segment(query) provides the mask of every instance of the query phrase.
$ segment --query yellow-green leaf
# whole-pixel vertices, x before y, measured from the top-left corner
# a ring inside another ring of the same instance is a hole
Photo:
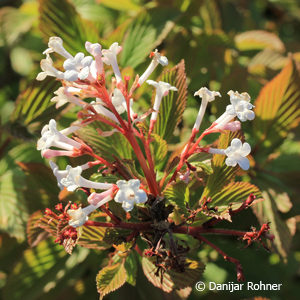
[[[149,258],[143,257],[142,260],[142,266],[144,273],[150,282],[155,286],[161,289],[165,292],[169,293],[174,290],[179,290],[187,287],[192,286],[200,279],[205,267],[203,263],[196,261],[188,260],[187,258],[186,263],[190,265],[186,267],[184,272],[177,272],[173,270],[168,270],[163,273],[163,279],[159,276],[155,275],[157,268]]]
[[[259,50],[267,48],[270,48],[282,52],[286,51],[284,45],[277,35],[274,34],[263,30],[253,30],[251,31],[247,31],[239,34],[235,36],[235,42],[238,49],[242,51],[255,50]]]
[[[117,263],[110,266],[107,266],[101,269],[96,277],[97,289],[100,294],[100,299],[104,299],[102,298],[109,293],[114,291],[119,288],[126,282],[127,276],[125,267],[123,262],[119,263]]]
[[[154,132],[160,136],[168,142],[172,139],[174,130],[175,128],[181,120],[186,105],[187,97],[187,86],[185,70],[185,64],[183,60],[173,68],[164,72],[159,78],[160,82],[161,81],[167,82],[178,89],[178,92],[170,91],[168,95],[163,98],[160,107],[158,116],[157,121],[154,128]]]
[[[280,145],[290,130],[298,125],[300,120],[300,79],[299,72],[293,60],[291,59],[284,69],[266,85],[262,89],[257,99],[254,104],[256,117],[253,122],[253,134],[257,142],[256,148],[256,153],[261,154],[264,156],[272,153],[274,149]]]

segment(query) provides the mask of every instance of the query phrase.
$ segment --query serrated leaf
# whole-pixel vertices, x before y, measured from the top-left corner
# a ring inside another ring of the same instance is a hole
[[[119,288],[126,282],[127,276],[126,270],[124,266],[124,263],[116,263],[116,264],[102,268],[97,275],[96,280],[97,285],[97,289],[100,294],[100,299],[103,299],[103,297],[111,292],[112,292]]]
[[[120,61],[121,67],[130,66],[134,68],[144,61],[144,60],[156,46],[158,46],[174,26],[173,20],[178,16],[178,11],[168,7],[168,9],[160,7],[141,12],[133,21],[129,26],[123,43],[123,48]]]
[[[187,185],[183,182],[179,182],[177,183],[168,185],[163,192],[164,195],[168,202],[175,206],[179,207],[181,212],[182,213],[186,214],[187,212],[186,204],[190,203],[189,202],[189,189]]]
[[[16,107],[11,117],[12,124],[11,127],[12,134],[19,136],[21,130],[17,130],[16,134],[14,134],[14,124],[18,124],[24,127],[24,131],[30,129],[33,131],[36,129],[40,130],[42,125],[51,117],[52,117],[60,111],[56,110],[54,104],[50,100],[53,96],[53,92],[59,88],[60,83],[50,78],[47,78],[43,81],[37,81],[35,80],[29,84],[23,92],[19,96],[16,101]]]
[[[152,263],[150,259],[143,257],[142,260],[142,267],[145,275],[152,284],[157,287],[161,289],[165,292],[169,293],[174,290],[179,290],[188,287],[192,286],[200,279],[205,267],[201,262],[194,261],[186,259],[186,262],[190,264],[186,268],[185,272],[180,273],[172,270],[169,270],[163,273],[163,278],[162,282],[160,276],[155,275],[157,267]]]
[[[262,192],[262,194],[264,201],[253,206],[253,210],[258,219],[261,224],[265,223],[270,222],[270,233],[274,234],[275,238],[274,243],[278,253],[286,260],[292,241],[292,237],[295,232],[293,229],[291,232],[288,222],[284,221],[281,217],[277,210],[275,200],[269,190],[267,190]]]
[[[90,23],[81,19],[74,6],[67,0],[39,0],[40,22],[40,29],[47,43],[50,36],[58,36],[63,39],[66,50],[71,52],[72,55],[80,51],[85,51],[85,42],[89,41],[93,43],[99,42],[99,37],[96,28]]]
[[[293,60],[291,60],[279,74],[263,87],[257,99],[254,104],[256,117],[253,122],[253,134],[257,142],[255,154],[263,156],[262,158],[271,153],[281,144],[290,130],[298,125],[300,120],[300,79],[299,72]]]
[[[176,92],[170,91],[168,95],[163,98],[161,104],[156,124],[155,123],[154,132],[162,138],[168,142],[172,139],[173,133],[175,128],[181,120],[186,105],[187,97],[187,86],[185,70],[185,64],[183,60],[173,68],[169,70],[165,71],[159,79],[161,81],[167,82],[179,90]]]
[[[48,291],[52,289],[60,282],[71,276],[73,269],[86,259],[88,253],[88,249],[79,249],[70,256],[64,251],[62,247],[56,244],[51,240],[41,241],[37,247],[25,251],[23,256],[19,262],[14,268],[8,279],[7,283],[3,291],[3,299],[8,300],[17,300],[21,299],[26,300],[36,299],[45,295]]]
[[[88,248],[101,250],[106,249],[112,246],[103,241],[106,233],[106,228],[95,226],[82,226],[78,231],[79,239],[77,240],[77,244],[83,247]],[[42,218],[37,221],[37,225],[46,231],[51,235],[56,238],[58,233],[58,220],[48,215],[44,215]]]
[[[58,198],[59,189],[57,185],[57,181],[52,172],[50,168],[41,163],[36,163],[32,162],[28,163],[18,162],[18,166],[19,165],[26,175],[26,188],[25,197],[28,204],[28,208],[32,211],[42,208],[50,207],[54,206],[57,202]],[[35,201],[32,200],[35,199]]]
[[[126,281],[130,284],[134,286],[136,285],[136,279],[138,268],[138,262],[135,256],[135,252],[131,251],[127,257],[126,258],[124,265],[126,270],[127,276],[127,277]]]
[[[277,70],[275,71],[282,69],[286,64],[288,62],[288,58],[281,53],[275,50],[267,48],[262,51],[261,51],[251,59],[250,63],[248,65],[248,71],[252,74],[261,76],[265,76],[268,69],[271,70]]]
[[[104,238],[106,234],[106,228],[95,226],[82,226],[77,244],[83,247],[88,248],[101,250],[106,249],[111,247],[111,245],[105,242]]]
[[[251,193],[255,196],[257,200],[263,197],[262,196],[260,190],[254,185],[247,182],[232,182],[227,185],[219,192],[212,193],[207,196],[212,198],[212,203],[211,201],[210,206],[217,206],[219,212],[228,207],[228,205],[232,204],[232,209],[237,209],[248,197]]]
[[[38,211],[31,215],[27,223],[27,239],[30,246],[30,247],[34,247],[36,246],[42,241],[48,237],[48,233],[44,230],[38,226],[37,227],[37,223],[43,216],[43,215],[41,211]]]
[[[0,208],[0,229],[8,233],[8,234],[21,240],[24,239],[26,222],[28,217],[28,210],[25,201],[23,191],[24,193],[24,187],[25,177],[22,171],[17,168],[9,170],[0,176]]]
[[[226,156],[217,154],[213,156],[212,165],[213,173],[208,177],[208,181],[206,186],[203,192],[202,197],[208,197],[210,195],[219,191],[228,183],[233,179],[239,167],[231,167],[226,165],[225,162]],[[234,138],[238,138],[242,139],[242,134],[239,132],[231,132],[227,133],[224,133],[220,136],[217,149],[226,149]]]
[[[150,144],[150,148],[151,152],[154,162],[155,167],[159,170],[161,170],[161,166],[164,164],[164,160],[167,154],[168,150],[168,146],[166,141],[158,135],[156,134],[152,134],[151,137],[152,140]]]
[[[129,143],[123,135],[119,133],[114,133],[113,135],[105,137],[100,136],[97,130],[99,128],[104,131],[109,130],[107,125],[99,122],[93,122],[93,123],[84,127],[75,133],[87,144],[92,147],[95,153],[110,161],[114,161],[116,156],[119,159],[132,159],[132,149]]]
[[[242,51],[255,50],[259,50],[267,48],[269,48],[283,52],[285,51],[285,47],[281,40],[280,40],[278,36],[273,33],[261,30],[253,30],[251,31],[247,31],[239,34],[235,36],[235,42],[238,49]]]

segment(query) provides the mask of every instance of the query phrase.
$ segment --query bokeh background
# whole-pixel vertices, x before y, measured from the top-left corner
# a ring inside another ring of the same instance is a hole
[[[294,0],[221,0],[160,0],[155,1],[133,0],[0,0],[0,124],[0,299],[6,300],[65,299],[99,299],[95,284],[96,274],[106,260],[108,253],[85,249],[76,249],[70,257],[63,248],[46,239],[37,245],[26,238],[26,225],[29,218],[35,211],[54,206],[57,201],[59,191],[51,172],[35,147],[41,128],[53,117],[58,118],[61,124],[67,124],[76,118],[75,111],[64,107],[58,110],[49,101],[59,84],[54,80],[48,79],[39,84],[35,79],[49,36],[60,36],[64,40],[66,48],[73,53],[84,50],[84,41],[99,42],[106,48],[116,40],[123,46],[120,63],[125,75],[141,74],[149,62],[147,58],[151,50],[157,48],[168,57],[171,68],[184,58],[189,87],[188,106],[184,113],[184,118],[174,136],[174,144],[187,139],[198,111],[199,101],[191,95],[204,85],[225,95],[228,90],[248,91],[253,100],[257,97],[261,88],[287,65],[292,57],[296,74],[289,84],[293,86],[292,93],[296,97],[293,105],[299,107],[300,83],[296,66],[300,59],[300,1]],[[297,226],[300,219],[299,132],[296,125],[300,113],[295,113],[289,117],[288,125],[276,131],[271,120],[267,122],[268,133],[259,133],[259,128],[247,123],[244,129],[247,139],[254,149],[252,167],[248,177],[243,179],[254,182],[263,192],[265,203],[255,212],[248,210],[235,217],[234,226],[230,224],[224,226],[246,230],[270,220],[272,231],[276,237],[274,246],[269,253],[257,245],[246,249],[242,242],[232,238],[211,238],[218,246],[240,260],[244,267],[247,282],[283,283],[282,290],[275,292],[197,292],[194,287],[188,299],[246,299],[260,296],[272,299],[299,299],[300,289],[300,244]],[[197,258],[207,264],[202,281],[228,282],[235,281],[235,267],[225,262],[210,247],[194,245],[194,251]],[[178,295],[164,293],[151,285],[139,268],[136,286],[126,285],[105,299],[179,299]],[[206,125],[224,110],[226,102],[215,102],[205,120]],[[139,103],[141,109],[149,104],[150,95],[141,93]],[[266,105],[266,115],[273,107]]]

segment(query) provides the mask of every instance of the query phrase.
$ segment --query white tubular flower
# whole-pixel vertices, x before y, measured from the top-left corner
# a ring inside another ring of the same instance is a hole
[[[119,190],[116,195],[115,197],[115,201],[122,204],[123,209],[128,212],[132,210],[134,206],[134,204],[145,203],[147,200],[147,194],[142,189],[138,189],[140,188],[140,181],[137,179],[132,179],[128,181],[122,180],[118,180],[116,183],[119,188]]]
[[[151,117],[151,121],[156,121],[158,114],[158,113],[162,98],[168,94],[170,90],[173,91],[177,91],[177,88],[173,86],[172,86],[168,83],[160,81],[158,82],[151,80],[147,80],[146,82],[150,85],[154,86],[156,89],[156,94],[153,107],[154,112],[152,113]]]
[[[140,77],[138,82],[140,86],[141,85],[142,85],[153,72],[158,65],[159,64],[163,65],[161,66],[166,66],[168,65],[168,61],[167,57],[163,56],[159,53],[157,49],[156,48],[155,52],[152,52],[150,56],[153,57],[153,58],[150,64],[143,74]]]
[[[87,79],[90,73],[90,67],[94,59],[90,56],[84,56],[84,54],[80,52],[76,54],[74,58],[73,57],[65,60],[63,66],[66,71],[64,73],[64,79],[68,81],[74,81],[79,80],[77,79],[83,80]]]
[[[58,108],[62,106],[67,103],[73,103],[80,106],[83,106],[83,101],[82,101],[71,93],[74,93],[72,92],[80,94],[81,89],[73,87],[61,87],[56,91],[54,93],[56,96],[50,99],[52,100],[49,101],[57,103],[56,104],[56,108]]]
[[[229,110],[234,109],[235,112],[238,118],[243,122],[248,120],[252,120],[255,118],[255,114],[251,109],[254,107],[250,102],[251,99],[249,94],[245,92],[240,94],[236,91],[237,92],[233,92],[231,89],[228,93],[232,107],[230,106],[226,108]]]
[[[117,61],[117,55],[121,52],[122,48],[123,47],[119,46],[117,42],[116,42],[112,44],[109,49],[106,49],[102,50],[103,57],[102,60],[105,64],[110,65],[112,66],[116,79],[117,83],[121,82],[122,80],[121,74],[119,68]]]
[[[230,100],[231,104],[226,107],[226,111],[214,122],[218,124],[216,125],[216,129],[220,129],[226,124],[230,122],[234,117],[238,117],[242,122],[249,120],[253,120],[255,118],[255,114],[251,109],[254,107],[250,102],[251,99],[248,93],[243,93],[239,94],[238,92],[233,92],[232,90],[228,92],[228,95],[230,95]]]
[[[112,97],[112,103],[119,114],[121,114],[128,110],[127,109],[126,101],[123,94],[122,93],[119,89],[115,88],[114,91],[114,93]]]
[[[94,182],[86,179],[81,176],[81,174],[83,170],[82,166],[78,166],[74,168],[68,165],[66,168],[66,175],[62,178],[61,179],[59,183],[63,186],[67,188],[68,191],[74,191],[78,188],[80,187],[97,189],[106,190],[111,188],[114,186],[111,184]]]
[[[49,55],[47,55],[46,59],[42,59],[40,63],[40,65],[42,70],[43,71],[37,74],[36,80],[40,81],[44,80],[47,76],[51,76],[59,79],[63,79],[64,77],[64,73],[58,70],[53,66],[53,62]]]
[[[93,78],[96,79],[97,79],[99,74],[100,76],[103,72],[102,50],[102,46],[98,43],[95,43],[93,44],[87,41],[85,44],[85,47],[88,52],[95,58],[95,63],[93,62],[90,68],[90,72],[91,72]]]
[[[203,118],[208,102],[210,102],[214,101],[216,96],[221,97],[221,95],[219,92],[213,91],[208,90],[206,87],[203,87],[198,90],[198,91],[194,93],[194,96],[198,96],[203,99],[202,100],[200,108],[194,125],[193,130],[194,130],[198,131],[202,122]]]
[[[96,208],[91,205],[88,206],[84,208],[79,207],[78,209],[68,209],[67,212],[70,218],[69,222],[68,222],[70,226],[75,227],[73,228],[79,227],[85,224],[88,220],[88,216],[91,212],[95,210]]]
[[[113,199],[112,196],[113,188],[111,188],[101,193],[97,193],[93,192],[88,198],[89,205],[90,204],[99,207],[103,205],[109,201]]]
[[[58,131],[56,125],[56,121],[52,118],[49,123],[43,127],[41,134],[42,134],[41,138],[38,140],[37,147],[38,150],[44,150],[48,149],[53,146],[54,147],[60,148],[65,150],[69,150],[71,151],[75,149],[80,149],[81,145],[81,144],[72,139],[67,137],[66,134],[70,134],[79,129],[79,127],[77,126],[72,126],[61,131]]]
[[[92,193],[88,198],[88,202],[91,204],[84,208],[79,207],[78,209],[69,209],[66,213],[70,216],[69,225],[73,227],[78,227],[84,225],[84,224],[88,219],[88,215],[109,201],[112,200],[112,188],[102,193]]]
[[[234,122],[230,122],[226,124],[219,128],[221,130],[229,130],[233,132],[239,131],[241,128],[241,123],[238,121],[232,121]]]
[[[248,170],[249,168],[249,160],[245,157],[251,152],[251,148],[249,144],[247,143],[242,144],[241,140],[237,138],[235,138],[231,141],[231,145],[226,149],[224,151],[227,157],[225,161],[226,165],[234,167],[238,164],[243,170]]]
[[[104,107],[102,102],[101,99],[97,98],[96,97],[97,102],[93,101],[89,104],[93,105],[93,106],[97,113],[98,113],[110,119],[116,123],[119,124],[119,122],[115,115],[109,110]]]
[[[63,41],[61,38],[57,37],[50,37],[48,44],[48,46],[49,48],[44,51],[43,54],[49,54],[55,52],[66,58],[66,59],[73,58],[73,57],[63,46]]]

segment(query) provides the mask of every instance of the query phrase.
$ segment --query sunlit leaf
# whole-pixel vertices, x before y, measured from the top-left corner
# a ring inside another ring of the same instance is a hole
[[[287,135],[287,133],[299,123],[300,119],[300,80],[299,73],[293,60],[291,60],[282,71],[266,85],[263,88],[254,104],[256,117],[253,122],[253,134],[256,140],[255,154],[260,155],[265,159],[265,155],[272,153],[275,148],[279,146]]]
[[[168,142],[172,138],[174,129],[178,124],[181,120],[186,105],[187,97],[187,86],[184,61],[182,60],[180,63],[170,70],[165,71],[159,79],[161,81],[167,82],[176,87],[179,90],[176,92],[170,91],[168,95],[163,98],[161,104],[156,124],[154,128],[154,132],[160,136]]]
[[[167,186],[163,192],[164,195],[168,202],[169,202],[173,205],[179,207],[181,212],[186,214],[187,210],[186,206],[189,202],[189,189],[187,185],[183,182],[177,182],[179,183],[172,184]]]
[[[37,247],[25,251],[23,256],[19,262],[14,268],[8,279],[3,295],[5,300],[20,300],[18,299],[29,300],[36,299],[37,297],[41,297],[55,287],[60,282],[72,275],[72,271],[79,266],[79,264],[85,260],[88,254],[88,249],[79,249],[70,256],[66,253],[62,247],[56,244],[51,240],[42,241]],[[84,265],[81,265],[82,268],[84,269]],[[78,277],[82,272],[77,274]]]
[[[27,129],[31,129],[32,131],[36,129],[41,130],[41,125],[48,121],[50,117],[52,117],[58,113],[54,105],[50,100],[53,96],[53,92],[59,88],[59,82],[54,80],[50,78],[47,78],[43,81],[37,81],[35,80],[27,86],[27,87],[19,96],[16,103],[16,107],[14,112],[11,117],[12,122],[11,129],[12,133],[18,136],[21,134],[20,130],[16,128],[16,133],[14,132],[15,124],[19,124]]]
[[[123,48],[121,56],[120,63],[123,67],[130,66],[134,68],[144,61],[144,60],[156,46],[158,46],[174,26],[174,22],[173,22],[178,15],[178,11],[169,7],[168,9],[160,7],[145,11],[142,11],[133,21],[129,26],[123,43]]]
[[[274,242],[276,249],[280,256],[286,259],[292,242],[292,237],[296,230],[291,231],[289,226],[288,226],[287,222],[282,219],[277,209],[273,193],[269,191],[263,191],[262,196],[263,194],[264,201],[253,206],[254,212],[261,224],[265,223],[270,222],[270,231],[275,237]]]
[[[140,8],[134,1],[130,0],[118,0],[117,2],[109,0],[96,0],[103,5],[116,10],[126,11],[128,10],[135,11],[140,9]]]
[[[41,211],[38,211],[33,214],[30,217],[27,223],[27,239],[30,246],[33,247],[37,246],[41,241],[48,237],[48,233],[37,225],[37,223],[39,220],[39,219],[43,217],[43,215]]]
[[[118,263],[102,268],[97,275],[96,280],[97,285],[97,289],[100,294],[100,299],[104,299],[102,298],[109,293],[114,291],[122,286],[126,281],[127,275],[126,270],[124,266],[124,263],[120,262],[122,263]]]
[[[84,51],[84,46],[86,41],[89,41],[93,43],[99,42],[99,37],[96,30],[92,24],[86,21],[81,19],[74,6],[67,0],[39,0],[40,10],[40,29],[43,34],[46,41],[52,36],[58,36],[62,38],[64,42],[64,47],[73,55],[80,51]]]
[[[15,237],[19,239],[24,239],[25,229],[25,225],[27,220],[28,214],[28,209],[27,209],[24,197],[24,187],[25,177],[22,171],[17,168],[9,170],[0,176],[0,195],[1,193],[0,202],[0,229],[6,232],[10,235]]]
[[[154,164],[156,167],[156,168],[160,169],[160,166],[163,165],[165,157],[166,157],[168,151],[168,147],[167,142],[158,135],[156,134],[152,134],[151,137],[152,140],[150,144],[150,148],[152,155],[154,159]]]
[[[185,268],[185,272],[177,272],[172,270],[168,270],[163,273],[163,277],[162,281],[160,276],[156,276],[156,272],[157,268],[149,258],[143,257],[142,260],[142,266],[144,273],[150,282],[155,286],[161,289],[165,292],[169,293],[174,290],[179,290],[187,287],[192,286],[200,279],[205,267],[201,262],[189,260],[186,260],[187,264],[190,264]]]
[[[267,48],[269,48],[283,52],[285,51],[285,47],[281,40],[280,40],[278,36],[273,33],[261,30],[253,30],[251,31],[247,31],[239,34],[235,36],[235,42],[238,49],[242,51],[249,50],[259,50]]]
[[[120,159],[124,158],[128,159],[132,158],[132,149],[129,143],[125,137],[119,133],[114,133],[113,135],[105,137],[101,136],[96,129],[99,128],[104,131],[111,130],[108,126],[102,123],[98,122],[94,122],[89,125],[84,127],[76,132],[79,137],[95,151],[95,153],[111,161],[115,160],[115,156]]]
[[[234,167],[227,166],[225,163],[226,156],[217,154],[213,156],[212,164],[213,172],[208,178],[207,184],[202,195],[202,198],[210,195],[219,191],[227,184],[233,179],[238,169],[238,166]],[[238,138],[242,139],[242,136],[240,132],[228,133],[224,133],[220,136],[217,148],[222,149],[226,149],[234,138]]]

